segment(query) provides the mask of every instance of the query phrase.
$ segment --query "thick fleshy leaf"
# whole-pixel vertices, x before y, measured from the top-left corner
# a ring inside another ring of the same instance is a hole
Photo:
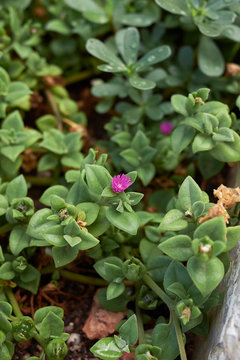
[[[170,210],[163,218],[160,224],[159,229],[160,232],[171,231],[176,231],[181,230],[187,227],[188,223],[185,219],[184,216],[184,214],[180,211],[176,209],[172,209],[174,210]]]
[[[122,352],[117,346],[115,343],[114,339],[112,337],[108,337],[100,340],[92,347],[91,346],[90,350],[93,354],[101,359],[106,360],[115,360],[120,358],[122,354]]]
[[[188,176],[181,185],[180,189],[179,190],[178,197],[181,207],[184,211],[190,210],[192,206],[196,201],[200,201],[203,200],[202,197],[202,192],[197,183],[189,176]]]
[[[109,64],[109,66],[117,66],[119,67],[119,71],[126,71],[126,67],[125,66],[120,59],[116,57],[114,53],[112,53],[109,49],[104,43],[97,39],[92,38],[87,41],[86,48],[90,54],[105,62]]]
[[[156,83],[152,81],[145,78],[140,78],[140,77],[136,75],[132,75],[134,76],[129,77],[129,81],[132,86],[138,89],[142,90],[146,90],[153,89],[156,85]]]
[[[194,256],[189,259],[187,266],[187,270],[193,281],[196,286],[199,290],[203,296],[207,296],[209,294],[215,289],[222,279],[224,275],[224,266],[222,262],[218,258],[214,257],[210,259],[206,262],[201,260],[199,256]]]
[[[215,42],[211,39],[207,37],[202,37],[200,41],[200,43],[198,53],[198,64],[200,69],[204,74],[209,76],[212,77],[217,77],[222,75],[224,71],[225,67],[225,62],[223,57],[218,47]]]
[[[166,10],[174,14],[183,15],[187,15],[189,12],[186,1],[184,0],[155,0],[158,5],[165,10]]]
[[[136,62],[138,53],[139,43],[139,33],[137,29],[133,27],[129,27],[129,28],[118,31],[116,35],[116,42],[120,53],[122,57],[127,65],[133,64]]]
[[[234,131],[232,130],[233,135],[234,139],[234,142],[218,142],[210,152],[211,155],[219,161],[226,162],[235,162],[240,161],[240,138],[238,134]]]
[[[181,261],[185,261],[189,259],[193,254],[192,246],[192,242],[190,237],[186,235],[177,235],[170,238],[163,242],[158,246],[160,250],[161,250],[170,257],[174,259],[175,260]]]
[[[166,45],[163,45],[153,49],[148,52],[137,62],[136,67],[136,72],[143,71],[149,67],[162,61],[168,58],[171,54],[171,49],[170,47]]]
[[[132,235],[136,235],[139,225],[139,223],[137,215],[133,212],[129,212],[125,211],[122,213],[116,211],[113,207],[109,207],[106,212],[106,216],[108,220],[108,221],[118,228]]]

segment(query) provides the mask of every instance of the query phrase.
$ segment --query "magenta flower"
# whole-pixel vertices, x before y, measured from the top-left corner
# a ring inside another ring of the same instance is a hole
[[[119,193],[122,192],[129,187],[133,183],[130,178],[130,177],[124,174],[122,174],[120,175],[114,176],[111,183],[112,187],[112,189],[115,193]]]
[[[160,129],[164,135],[167,135],[171,133],[173,129],[173,125],[170,121],[166,121],[160,124]]]

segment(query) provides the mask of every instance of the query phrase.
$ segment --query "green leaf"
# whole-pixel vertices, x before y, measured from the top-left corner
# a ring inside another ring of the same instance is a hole
[[[202,134],[197,134],[194,139],[193,144],[192,142],[192,147],[193,153],[195,153],[203,151],[207,151],[213,149],[215,143],[211,138],[206,135]]]
[[[181,283],[184,288],[186,292],[191,285],[192,285],[192,281],[185,266],[180,263],[176,261],[172,261],[165,272],[164,277],[164,287],[167,293],[171,295],[173,294],[167,290],[169,286],[175,283]]]
[[[109,207],[106,212],[106,216],[109,222],[111,223],[118,228],[132,235],[136,235],[137,231],[138,231],[139,223],[138,218],[135,212],[129,212],[125,211],[122,213],[120,213],[113,208],[114,207]]]
[[[46,26],[46,30],[49,31],[53,31],[63,35],[70,35],[71,33],[71,29],[67,26],[65,22],[59,19],[54,19],[49,21],[48,21]]]
[[[45,131],[49,131],[51,129],[56,127],[57,125],[57,120],[55,116],[48,114],[43,116],[42,116],[37,119],[36,122],[37,127],[43,132]]]
[[[88,165],[88,164],[85,166],[86,170],[86,176],[87,182],[89,189],[90,192],[98,198],[100,198],[101,195],[105,187],[111,184],[112,177],[111,176],[107,170],[107,169],[102,166],[98,165]]]
[[[227,251],[231,250],[237,243],[240,238],[240,226],[236,226],[232,227],[228,227],[227,230],[227,234],[226,251]]]
[[[26,228],[23,226],[15,226],[13,230],[11,231],[9,239],[9,246],[12,253],[12,254],[16,256],[17,255],[25,248],[29,247],[30,243],[30,237],[27,233],[26,235]]]
[[[25,147],[22,145],[9,145],[11,146],[6,146],[2,147],[1,152],[1,153],[11,161],[14,162],[18,159],[19,155],[23,152]]]
[[[200,171],[202,175],[205,179],[208,179],[217,174],[220,173],[224,165],[224,163],[219,161],[215,159],[207,152],[201,152],[198,156],[198,163]]]
[[[234,138],[233,131],[230,129],[226,127],[221,127],[218,131],[218,132],[214,134],[212,138],[213,138],[214,141],[230,142],[234,142]]]
[[[138,89],[142,90],[146,90],[153,89],[156,85],[156,83],[152,81],[145,78],[142,78],[136,75],[133,75],[129,77],[129,81],[132,86]]]
[[[10,280],[14,278],[15,276],[15,274],[12,268],[12,266],[11,262],[8,261],[8,262],[3,263],[0,267],[0,279],[6,280]]]
[[[79,251],[78,246],[72,247],[68,245],[65,247],[53,247],[52,252],[53,260],[54,258],[54,263],[56,267],[61,267],[66,265],[72,262],[77,256]]]
[[[224,71],[225,67],[225,62],[223,57],[218,47],[213,40],[207,37],[202,37],[200,41],[200,43],[198,53],[198,64],[201,71],[206,75],[212,77],[217,77],[222,75]]]
[[[189,13],[189,11],[185,0],[155,0],[156,3],[162,8],[174,14],[183,15],[188,15]]]
[[[90,233],[94,236],[99,236],[101,235],[109,228],[110,224],[108,220],[106,218],[106,207],[102,206],[101,205],[99,212],[97,219],[96,219],[92,225],[88,226],[88,229]]]
[[[138,176],[142,182],[144,186],[148,185],[153,178],[155,174],[156,170],[154,165],[151,163],[147,163],[137,168]]]
[[[119,349],[115,343],[114,339],[110,337],[108,337],[100,340],[93,346],[90,349],[90,350],[93,354],[101,359],[106,360],[112,360],[119,359],[122,355],[123,354],[121,350]]]
[[[82,241],[78,246],[79,250],[86,250],[91,248],[95,246],[99,243],[99,240],[93,236],[90,232],[83,230],[81,230],[79,236],[81,237]]]
[[[35,323],[38,330],[40,325],[44,319],[50,312],[55,314],[56,315],[61,319],[63,318],[64,314],[64,312],[62,308],[55,306],[46,306],[48,307],[43,307],[35,311],[34,316],[34,321]]]
[[[43,233],[45,233],[47,229],[52,227],[52,226],[56,225],[56,223],[52,221],[48,221],[47,219],[51,214],[52,216],[52,211],[49,209],[44,208],[38,211],[32,216],[28,225],[27,232],[28,235],[34,238],[43,240]]]
[[[42,235],[45,240],[50,244],[57,247],[62,247],[66,245],[66,241],[64,240],[63,233],[63,226],[59,225],[56,225],[52,227],[47,229]]]
[[[46,206],[51,206],[51,195],[56,195],[65,200],[67,196],[68,192],[68,190],[65,186],[59,185],[55,185],[50,187],[46,190],[44,192],[40,198],[39,201]]]
[[[88,20],[96,23],[103,24],[109,21],[108,15],[105,12],[103,8],[98,5],[95,1],[91,0],[87,1],[83,0],[64,0],[67,5],[73,9],[77,11],[82,12],[83,16]]]
[[[44,148],[56,154],[60,155],[68,153],[68,150],[66,145],[64,141],[64,135],[58,130],[54,129],[50,129],[50,131],[48,132],[44,132],[44,140],[39,144]]]
[[[88,222],[87,223],[87,226],[91,225],[96,219],[99,213],[100,208],[99,205],[98,205],[94,203],[86,202],[84,203],[78,204],[76,208],[77,210],[77,212],[82,211],[86,214],[86,217],[84,221]]]
[[[68,193],[67,200],[67,202],[71,204],[76,205],[82,202],[87,202],[92,200],[90,195],[89,192],[88,187],[83,179],[84,178],[80,175],[78,175],[78,178],[70,189]]]
[[[234,141],[229,143],[218,142],[215,146],[210,152],[211,155],[219,161],[226,162],[235,162],[240,161],[240,138],[238,134],[234,131],[232,130]]]
[[[209,236],[210,239],[214,241],[218,241],[219,240],[225,242],[226,240],[226,234],[227,230],[225,222],[223,217],[222,216],[218,216],[203,223],[195,230],[194,234],[194,238],[196,238],[200,239],[205,236]]]
[[[6,194],[9,202],[16,198],[21,198],[26,196],[27,194],[27,185],[25,179],[23,175],[19,175],[13,180],[9,183],[6,190]]]
[[[139,33],[137,29],[133,27],[128,27],[130,28],[123,29],[117,32],[116,37],[116,43],[120,53],[122,57],[127,65],[130,65],[135,63],[137,59],[139,44]]]
[[[181,207],[184,211],[190,210],[192,206],[196,201],[200,201],[203,200],[202,197],[202,192],[198,185],[192,178],[193,177],[188,176],[181,185],[178,195],[178,199],[180,203]]]
[[[122,151],[120,154],[129,164],[136,168],[137,167],[140,165],[140,161],[139,161],[137,152],[133,149],[132,148],[128,148],[128,149]]]
[[[94,264],[94,268],[101,277],[107,281],[111,282],[117,278],[122,276],[122,264],[123,264],[122,260],[117,257],[113,256],[112,256],[104,258],[98,261]]]
[[[10,113],[3,122],[2,125],[2,129],[13,129],[17,132],[18,131],[23,131],[24,129],[24,124],[21,116],[19,112],[17,111],[13,111],[15,112]]]
[[[161,354],[161,360],[175,360],[179,353],[179,349],[175,330],[172,319],[168,324],[162,323],[164,322],[159,323],[154,327],[152,335],[152,345],[161,347],[162,351]]]
[[[179,154],[191,143],[193,139],[195,134],[195,130],[191,127],[183,125],[179,125],[181,126],[177,126],[173,131],[171,135],[171,144],[173,151]]]
[[[158,246],[160,250],[167,254],[167,255],[175,260],[181,261],[185,261],[189,259],[193,254],[192,246],[192,242],[190,237],[186,235],[177,235],[170,238],[163,242]]]
[[[12,103],[17,100],[27,95],[30,95],[32,92],[26,84],[22,82],[18,81],[14,82],[13,82],[9,85],[7,97],[6,95],[5,100],[10,103]]]
[[[125,291],[125,287],[123,283],[122,282],[120,283],[112,282],[108,285],[107,290],[107,300],[111,300],[118,297],[119,296]]]
[[[102,306],[107,310],[115,312],[124,311],[126,307],[128,300],[129,302],[127,295],[126,296],[126,291],[118,297],[116,298],[111,300],[107,300],[106,295],[106,289],[102,289],[97,293],[97,297]]]
[[[87,40],[86,47],[87,51],[92,55],[105,62],[109,64],[109,68],[107,69],[111,70],[111,67],[117,67],[119,72],[123,72],[127,70],[126,66],[124,65],[120,59],[115,56],[115,55],[104,43],[97,39],[92,38]]]
[[[51,338],[53,336],[60,336],[62,332],[64,327],[64,323],[62,319],[53,312],[51,310],[44,318],[41,323],[41,325],[39,331],[40,336],[45,339]]]
[[[135,314],[131,316],[130,316],[127,321],[125,321],[123,325],[119,328],[119,334],[121,338],[125,340],[128,345],[131,346],[135,345],[138,339],[138,327],[136,315]]]
[[[2,95],[6,95],[7,93],[8,87],[10,83],[10,78],[7,72],[1,67],[0,68],[0,94]]]
[[[176,209],[172,209],[174,210],[170,210],[163,218],[160,224],[159,229],[160,232],[171,231],[176,231],[181,230],[187,227],[188,223],[185,219],[184,216],[184,214],[180,211]]]
[[[8,208],[8,202],[6,197],[0,194],[0,216],[4,215],[6,212]]]
[[[58,161],[57,157],[51,154],[46,154],[42,156],[38,162],[38,166],[37,169],[39,172],[46,171],[57,167]]]
[[[161,45],[163,46],[160,46],[151,50],[144,55],[136,64],[136,70],[137,72],[144,71],[151,66],[160,62],[168,58],[171,54],[171,49],[170,47],[166,45]]]
[[[210,259],[206,262],[201,261],[200,257],[194,256],[188,260],[187,268],[188,272],[192,279],[194,283],[199,290],[203,296],[207,296],[209,294],[215,289],[222,279],[224,275],[224,268],[223,264],[219,259],[214,257]]]

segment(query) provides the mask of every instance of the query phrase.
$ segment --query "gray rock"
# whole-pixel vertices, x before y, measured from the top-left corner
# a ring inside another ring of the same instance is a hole
[[[194,360],[240,360],[240,241],[237,246],[231,251],[231,265],[229,270],[222,281],[219,287],[219,290],[224,293],[223,306],[216,308],[212,314],[211,321],[210,331],[205,341],[201,343],[195,355]]]

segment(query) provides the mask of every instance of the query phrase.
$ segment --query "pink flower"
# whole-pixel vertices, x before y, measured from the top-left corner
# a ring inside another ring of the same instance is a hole
[[[122,174],[120,175],[114,176],[111,183],[112,187],[112,189],[115,193],[119,193],[122,192],[129,187],[133,183],[130,178],[130,177],[124,174]]]
[[[171,133],[173,129],[173,124],[171,122],[167,121],[160,124],[160,129],[164,135],[167,135]]]

